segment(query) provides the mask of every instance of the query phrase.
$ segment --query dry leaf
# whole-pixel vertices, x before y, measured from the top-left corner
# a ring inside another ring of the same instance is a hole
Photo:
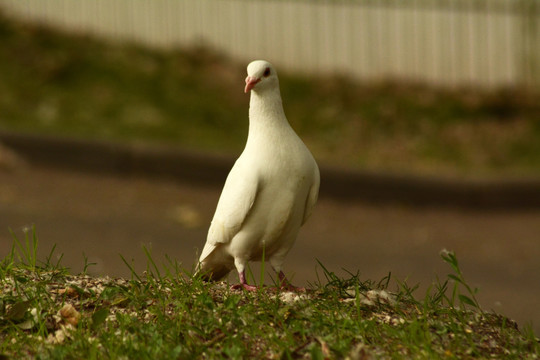
[[[76,326],[77,325],[81,315],[80,314],[71,304],[66,304],[60,309],[59,313],[62,318],[65,322],[74,326]]]

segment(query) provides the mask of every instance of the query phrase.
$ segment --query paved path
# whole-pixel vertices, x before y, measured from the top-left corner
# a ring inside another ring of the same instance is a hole
[[[293,282],[302,285],[317,279],[317,258],[329,269],[343,275],[343,269],[361,273],[362,278],[379,280],[390,271],[398,279],[408,278],[409,284],[422,283],[423,289],[437,276],[443,280],[450,270],[440,259],[438,253],[444,248],[456,251],[465,274],[472,285],[479,287],[481,304],[516,319],[521,324],[534,319],[536,332],[540,333],[540,219],[540,210],[491,211],[401,207],[394,205],[379,206],[357,202],[342,203],[327,197],[321,199],[312,217],[304,228],[285,265],[285,271],[292,275]],[[139,272],[146,268],[146,260],[140,245],[150,246],[157,261],[164,259],[165,254],[182,262],[189,269],[196,259],[196,253],[203,245],[208,225],[221,189],[215,187],[187,185],[179,182],[67,171],[28,166],[17,170],[0,170],[0,257],[6,254],[12,242],[8,227],[21,237],[25,228],[35,223],[38,232],[40,255],[45,256],[54,244],[64,256],[62,263],[76,272],[83,268],[83,252],[96,265],[90,268],[90,273],[129,277],[129,272],[118,255],[134,260],[134,266]]]

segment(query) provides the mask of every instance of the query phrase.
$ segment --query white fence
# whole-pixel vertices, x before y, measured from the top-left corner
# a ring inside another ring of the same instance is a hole
[[[179,46],[208,45],[236,59],[246,62],[255,58],[265,58],[290,71],[336,73],[368,80],[393,79],[406,79],[448,86],[478,86],[487,87],[511,85],[540,87],[540,0],[373,0],[323,1],[276,0],[272,1],[249,0],[0,0],[0,6],[5,12],[27,20],[44,22],[67,29],[91,33],[116,39],[134,41],[155,46]]]

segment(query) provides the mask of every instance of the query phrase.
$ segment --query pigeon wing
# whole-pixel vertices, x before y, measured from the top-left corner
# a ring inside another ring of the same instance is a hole
[[[314,180],[310,188],[306,202],[303,218],[301,226],[305,223],[310,216],[317,201],[319,192],[320,182],[320,175],[318,167],[315,164],[314,175]]]
[[[219,244],[228,244],[241,228],[243,224],[254,204],[256,199],[259,185],[254,171],[243,171],[243,167],[241,162],[237,161],[227,178],[208,232],[207,240],[200,257],[200,262],[210,255]]]

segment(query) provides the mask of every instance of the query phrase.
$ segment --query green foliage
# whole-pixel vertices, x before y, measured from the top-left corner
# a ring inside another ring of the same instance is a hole
[[[457,258],[455,253],[444,250],[440,253],[442,258],[447,264],[449,264],[454,272],[454,274],[449,274],[448,277],[450,280],[454,281],[454,287],[452,293],[452,297],[449,301],[450,305],[454,307],[456,298],[459,299],[460,303],[463,308],[467,305],[479,310],[482,309],[481,308],[475,296],[479,289],[472,289],[466,282],[459,266]],[[464,294],[459,292],[459,286],[463,286],[468,294]]]
[[[518,330],[516,324],[500,315],[482,311],[475,297],[476,291],[466,283],[454,253],[444,252],[440,255],[453,271],[443,283],[437,281],[421,300],[413,296],[417,288],[398,281],[396,291],[390,291],[391,274],[377,282],[361,279],[360,275],[351,273],[349,278],[340,278],[321,264],[322,276],[306,293],[277,292],[271,288],[263,288],[254,293],[234,290],[224,283],[206,283],[181,268],[178,263],[168,258],[162,265],[154,260],[149,249],[144,249],[148,262],[147,271],[141,275],[133,272],[132,279],[93,278],[83,274],[76,276],[71,275],[57,263],[50,263],[51,255],[42,264],[34,256],[37,245],[37,235],[32,231],[28,245],[15,237],[12,250],[0,264],[0,355],[2,359],[109,359],[132,358],[145,359],[212,358],[273,358],[290,359],[306,357],[318,358],[417,358],[422,359],[487,357],[510,359],[537,358],[540,353],[539,341],[530,329]],[[124,259],[127,266],[133,271],[132,265]],[[454,286],[448,293],[451,282]]]
[[[1,129],[118,140],[172,143],[189,148],[238,154],[244,145],[247,132],[248,95],[242,93],[246,64],[235,64],[221,56],[203,49],[165,50],[150,49],[132,44],[119,44],[80,35],[69,35],[46,27],[16,23],[0,15],[0,96]],[[346,76],[300,76],[280,70],[280,84],[288,119],[319,160],[363,169],[456,174],[540,174],[540,98],[538,93],[521,89],[502,89],[487,91],[468,89],[446,90],[405,82],[359,83]]]

